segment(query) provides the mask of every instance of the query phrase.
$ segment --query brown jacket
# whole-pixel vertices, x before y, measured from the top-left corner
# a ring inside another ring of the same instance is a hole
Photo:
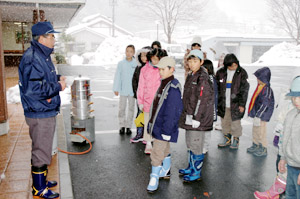
[[[184,87],[183,100],[183,104],[184,108],[179,122],[179,126],[184,129],[190,130],[203,131],[209,131],[213,129],[214,105],[214,92],[213,85],[209,78],[208,74],[204,67],[201,66],[199,70],[194,74],[188,74]],[[194,128],[190,125],[185,124],[186,119],[186,115],[192,115],[194,120],[199,121],[201,125],[197,128]]]

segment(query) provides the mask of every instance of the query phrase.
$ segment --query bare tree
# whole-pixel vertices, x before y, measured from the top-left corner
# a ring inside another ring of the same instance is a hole
[[[168,43],[171,43],[172,39],[172,35],[176,26],[178,22],[196,20],[200,20],[201,14],[204,8],[208,1],[206,0],[146,0],[142,1],[138,0],[137,1],[133,1],[136,6],[140,8],[146,8],[143,12],[152,17],[158,20],[163,26],[164,32],[168,39]]]
[[[280,26],[289,34],[291,38],[295,40],[298,46],[300,43],[300,0],[268,0],[268,2],[270,6],[272,14],[271,19],[272,21]]]

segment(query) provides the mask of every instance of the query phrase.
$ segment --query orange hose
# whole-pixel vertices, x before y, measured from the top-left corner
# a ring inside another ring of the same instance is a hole
[[[89,143],[90,147],[88,150],[81,152],[71,152],[65,151],[57,147],[57,149],[61,152],[72,155],[80,155],[85,154],[91,151],[92,147],[92,144],[90,140],[89,140],[84,136],[80,134],[76,133],[75,134],[75,135],[79,135],[80,136],[84,139]]]

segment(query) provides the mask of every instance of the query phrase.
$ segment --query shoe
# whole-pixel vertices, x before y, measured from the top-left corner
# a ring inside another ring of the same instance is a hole
[[[127,135],[131,135],[132,133],[131,129],[130,128],[126,128],[126,133]]]
[[[143,127],[137,127],[137,133],[135,137],[130,139],[130,143],[137,143],[143,141],[143,129],[144,131]]]
[[[203,154],[207,154],[208,150],[207,148],[203,148]]]
[[[179,174],[182,175],[186,175],[191,173],[192,166],[191,157],[192,153],[191,150],[188,150],[188,164],[187,168],[183,169],[179,169]]]
[[[141,142],[146,145],[148,143],[146,142],[148,141],[144,140]]]
[[[262,144],[260,143],[257,150],[253,153],[253,155],[258,157],[267,156],[267,148],[262,146]]]
[[[285,192],[286,186],[286,182],[278,177],[277,177],[274,183],[270,188],[270,189],[264,192],[260,192],[256,191],[254,193],[255,198],[258,199],[279,199],[279,195]]]
[[[239,145],[239,137],[234,137],[233,142],[230,146],[230,149],[234,149],[234,150],[238,149]]]
[[[222,131],[222,127],[220,125],[216,125],[215,128],[215,130]]]
[[[190,182],[194,181],[202,179],[201,178],[201,172],[203,164],[204,156],[204,154],[198,155],[196,155],[192,153],[191,159],[192,165],[191,173],[187,175],[184,176],[183,179],[184,182]]]
[[[150,155],[152,151],[152,144],[148,144],[147,142],[144,152],[145,154]]]
[[[121,127],[119,131],[120,136],[121,135],[124,135],[125,133],[125,127]]]
[[[231,136],[232,138],[231,134],[226,134],[225,136],[224,134],[224,138],[223,142],[218,144],[219,149],[220,148],[224,148],[227,147],[231,145]]]
[[[157,167],[152,166],[152,173],[150,175],[150,179],[147,189],[148,192],[151,193],[155,192],[158,188],[159,182],[159,173],[161,169],[161,166],[157,166]]]
[[[32,166],[32,178],[33,182],[32,187],[33,190],[32,191],[33,196],[38,196],[42,198],[52,199],[53,198],[58,198],[59,196],[59,194],[49,189],[49,186],[48,188],[46,183],[47,173],[47,165],[45,165],[41,167],[36,167]]]
[[[258,145],[253,142],[253,145],[251,147],[247,148],[247,152],[249,153],[253,153],[258,149]]]
[[[159,174],[159,178],[168,179],[170,179],[171,171],[170,173],[171,163],[171,154],[170,154],[166,157],[165,157],[162,163],[162,167]]]

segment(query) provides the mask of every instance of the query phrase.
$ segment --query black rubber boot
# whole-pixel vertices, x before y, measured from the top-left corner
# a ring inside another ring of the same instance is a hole
[[[120,136],[121,135],[124,135],[125,133],[125,127],[121,127],[119,131]]]

